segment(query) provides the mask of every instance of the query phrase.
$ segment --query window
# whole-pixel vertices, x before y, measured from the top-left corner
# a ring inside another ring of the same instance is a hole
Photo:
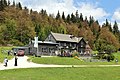
[[[64,46],[64,43],[59,44],[62,46]]]
[[[82,46],[84,44],[82,40],[81,43]]]
[[[80,44],[81,44],[81,46],[82,48],[84,44],[82,40]]]
[[[53,48],[49,48],[49,52],[51,53],[54,53],[55,51],[55,49]]]
[[[47,54],[47,48],[42,48],[42,52],[46,52]]]
[[[74,47],[76,47],[76,44],[74,44]]]
[[[64,46],[66,46],[66,43],[64,43]]]
[[[71,42],[70,44],[70,48],[72,46]]]

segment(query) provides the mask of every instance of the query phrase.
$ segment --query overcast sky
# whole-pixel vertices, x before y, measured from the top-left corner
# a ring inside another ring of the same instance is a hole
[[[101,25],[107,18],[112,24],[113,24],[115,20],[117,21],[119,25],[119,30],[120,28],[120,0],[14,0],[17,3],[17,2],[21,2],[22,5],[28,7],[30,9],[37,10],[38,12],[42,9],[46,10],[48,14],[52,14],[56,15],[59,9],[59,11],[62,15],[63,10],[66,15],[69,14],[74,13],[74,15],[77,9],[78,11],[78,12],[83,14],[84,18],[85,16],[89,17],[90,15],[92,16],[100,22]],[[12,0],[10,0],[10,1],[14,1]]]

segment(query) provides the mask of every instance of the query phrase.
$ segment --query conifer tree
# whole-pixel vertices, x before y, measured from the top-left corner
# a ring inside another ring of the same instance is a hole
[[[77,10],[75,15],[77,23],[79,21],[79,17],[78,10]]]
[[[83,16],[81,12],[80,15],[80,21],[83,21]],[[86,18],[87,20],[87,17]]]
[[[68,19],[66,19],[69,24],[70,22],[70,15],[68,13],[67,18]]]
[[[43,8],[41,11],[41,14],[45,13],[44,12]]]
[[[10,5],[10,0],[8,0],[7,4],[8,4],[9,7]]]
[[[65,22],[65,16],[63,11],[62,16],[62,18]]]
[[[99,25],[99,24],[98,20],[94,21]]]
[[[112,32],[113,31],[111,26],[111,22],[108,27],[110,32]]]
[[[94,20],[93,16],[90,16],[89,25],[90,27],[91,25],[94,21]]]
[[[105,26],[109,26],[109,23],[107,19],[106,18],[106,22]]]
[[[2,2],[4,3],[4,7],[8,6],[7,5],[7,1],[5,0]]]
[[[115,20],[113,27],[113,32],[114,34],[118,34],[119,33],[118,26],[117,22]]]
[[[76,21],[76,19],[74,14],[72,12],[71,16],[71,20],[74,24]]]
[[[22,10],[22,6],[20,2],[15,6],[19,9]]]
[[[87,16],[85,16],[85,17],[85,22],[89,23],[88,22]]]
[[[56,19],[60,19],[60,15],[59,10],[56,16]]]
[[[108,28],[111,33],[112,31],[111,22],[110,24],[106,18],[106,21],[102,27],[107,27]]]
[[[14,0],[12,6],[15,7],[16,5]]]

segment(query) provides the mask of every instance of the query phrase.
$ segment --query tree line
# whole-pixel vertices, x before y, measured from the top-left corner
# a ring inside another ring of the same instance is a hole
[[[1,0],[0,3],[0,46],[9,44],[17,46],[23,45],[27,45],[31,39],[32,40],[37,35],[39,38],[39,40],[44,40],[48,35],[51,31],[53,32],[65,34],[70,34],[74,35],[78,37],[85,37],[83,38],[87,41],[89,41],[89,45],[90,45],[92,49],[97,50],[101,50],[99,51],[106,50],[113,50],[115,51],[119,49],[120,47],[120,31],[119,31],[117,22],[115,20],[113,27],[110,22],[106,19],[105,23],[101,26],[100,25],[97,19],[96,21],[93,16],[83,18],[83,14],[76,11],[75,13],[69,14],[66,17],[64,13],[64,11],[61,15],[59,12],[59,9],[57,14],[55,17],[52,13],[48,15],[46,10],[42,9],[40,12],[34,11],[32,9],[30,10],[26,7],[22,7],[21,3],[15,3],[13,0],[12,6],[9,0],[8,1],[4,0]]]

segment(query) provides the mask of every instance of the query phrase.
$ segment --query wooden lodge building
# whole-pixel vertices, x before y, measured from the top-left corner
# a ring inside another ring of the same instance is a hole
[[[75,51],[79,52],[80,55],[90,55],[91,51],[91,49],[87,42],[82,38],[84,37],[79,37],[79,38],[72,35],[66,34],[55,33],[51,32],[45,40],[46,41],[38,41],[38,48],[35,48],[34,45],[35,41],[32,41],[30,45],[29,44],[30,51],[31,53],[35,53],[38,57],[39,56],[43,55],[52,56],[64,53],[70,53],[71,55],[71,52]]]

